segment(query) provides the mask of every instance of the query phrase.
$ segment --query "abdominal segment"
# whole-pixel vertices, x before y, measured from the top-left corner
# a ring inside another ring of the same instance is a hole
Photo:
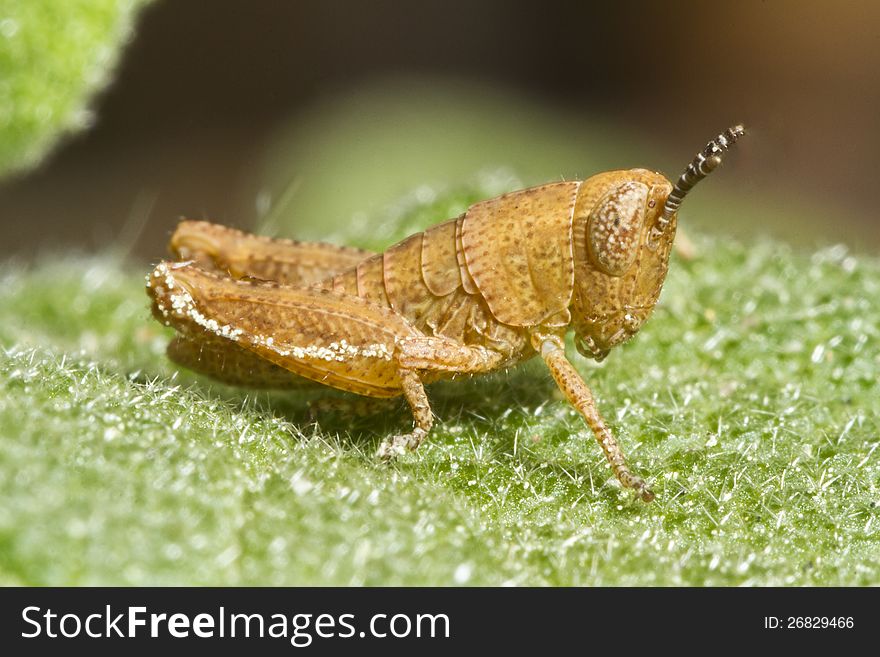
[[[506,355],[505,363],[513,363],[522,358],[524,352],[530,352],[526,331],[502,323],[497,320],[471,278],[463,259],[460,235],[463,216],[409,237],[379,254],[366,259],[355,268],[341,273],[315,286],[357,296],[393,311],[424,335],[449,338],[464,345],[489,347]]]

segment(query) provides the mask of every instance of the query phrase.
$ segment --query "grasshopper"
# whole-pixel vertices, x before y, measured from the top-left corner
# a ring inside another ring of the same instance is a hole
[[[599,412],[589,387],[566,357],[563,339],[573,329],[578,352],[598,361],[637,332],[653,310],[665,279],[681,202],[692,187],[720,164],[722,156],[745,131],[738,124],[707,143],[674,185],[661,174],[640,168],[600,173],[585,180],[549,183],[476,203],[458,217],[408,237],[380,254],[327,244],[264,238],[206,222],[182,220],[169,242],[174,261],[161,262],[146,279],[154,317],[178,331],[167,352],[179,364],[228,383],[252,386],[291,387],[312,382],[374,398],[405,396],[414,417],[414,431],[387,439],[378,450],[386,460],[422,444],[434,421],[423,384],[460,375],[484,374],[540,355],[559,388],[591,428],[618,481],[648,503],[655,498],[647,483],[628,468],[623,452]]]

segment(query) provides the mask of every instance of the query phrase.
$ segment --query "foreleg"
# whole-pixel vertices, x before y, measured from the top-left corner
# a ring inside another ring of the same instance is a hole
[[[622,450],[596,407],[592,393],[577,371],[566,358],[562,341],[558,336],[535,336],[535,347],[541,355],[558,387],[583,417],[594,434],[608,461],[616,477],[624,487],[634,489],[643,501],[648,502],[654,500],[654,495],[643,479],[632,473],[628,467]]]

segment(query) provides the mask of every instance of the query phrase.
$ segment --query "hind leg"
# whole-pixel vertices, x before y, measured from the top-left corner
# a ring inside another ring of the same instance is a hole
[[[334,388],[376,398],[404,396],[412,409],[416,425],[411,433],[400,437],[395,443],[414,449],[424,438],[432,424],[431,411],[418,371],[400,364],[400,344],[422,335],[400,315],[359,298],[324,290],[242,281],[211,273],[191,263],[161,263],[149,278],[147,289],[153,300],[153,315],[185,336],[179,344],[194,350],[202,341],[214,348],[219,343],[246,362],[253,362],[250,357],[240,356],[242,351],[266,362],[261,371],[278,372],[271,366]],[[230,368],[223,370],[230,379]]]
[[[229,385],[274,389],[289,389],[312,388],[316,386],[314,382],[299,376],[262,358],[232,342],[204,336],[197,341],[178,334],[169,343],[166,352],[169,358],[176,363],[193,371]]]
[[[178,226],[169,242],[169,249],[177,260],[192,261],[207,270],[230,275],[235,278],[253,278],[302,287],[321,281],[352,268],[373,254],[365,250],[318,242],[305,242],[283,239],[275,239],[254,235],[220,225],[202,221],[183,220]]]

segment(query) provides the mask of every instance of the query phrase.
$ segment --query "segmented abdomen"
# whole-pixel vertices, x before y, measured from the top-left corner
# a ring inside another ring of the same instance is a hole
[[[472,278],[465,260],[461,237],[464,214],[462,216],[408,237],[384,252],[368,258],[355,267],[337,275],[321,285],[343,293],[355,295],[397,312],[424,334],[448,337],[464,344],[491,347],[513,356],[522,352],[528,343],[524,330],[497,322]]]

